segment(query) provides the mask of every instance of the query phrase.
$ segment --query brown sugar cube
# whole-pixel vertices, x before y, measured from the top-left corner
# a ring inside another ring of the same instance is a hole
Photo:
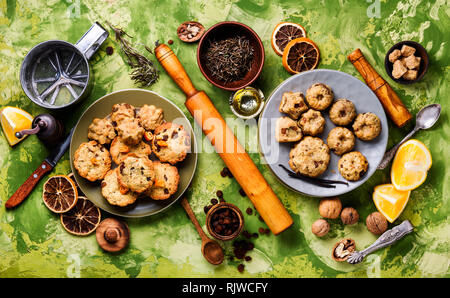
[[[401,57],[401,51],[397,49],[394,50],[394,51],[389,54],[389,60],[392,64],[393,63],[398,59]]]
[[[401,52],[402,56],[407,57],[414,54],[416,50],[415,48],[405,45],[403,45],[401,49]]]
[[[415,80],[417,77],[418,71],[416,70],[407,70],[407,71],[402,77],[407,80]]]
[[[393,67],[392,76],[397,79],[403,76],[407,71],[408,70],[403,64],[400,60],[398,60],[394,62]]]
[[[404,63],[403,63],[407,68],[411,70],[414,69],[418,69],[420,65],[421,58],[419,57],[413,56],[415,55],[411,55],[403,59]]]

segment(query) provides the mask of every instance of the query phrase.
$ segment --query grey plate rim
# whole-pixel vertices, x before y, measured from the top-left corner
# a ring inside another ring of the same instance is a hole
[[[195,134],[191,124],[189,120],[181,109],[175,104],[170,100],[163,96],[153,91],[143,89],[135,88],[127,88],[111,92],[103,96],[96,100],[86,108],[80,116],[77,122],[74,127],[74,133],[85,113],[95,104],[104,99],[104,98],[113,94],[130,91],[135,91],[149,93],[153,94],[163,99],[168,102],[176,108],[183,116],[188,124],[191,131],[191,136],[193,151],[189,154],[193,154],[194,158],[194,169],[191,175],[188,180],[187,186],[180,192],[179,196],[175,198],[172,202],[160,209],[150,214],[142,215],[135,215],[125,214],[104,209],[97,205],[86,197],[86,198],[99,208],[106,212],[114,215],[123,217],[128,218],[140,218],[152,216],[156,215],[165,211],[177,202],[184,194],[191,184],[197,170],[198,158],[197,142]],[[72,152],[72,146],[70,146],[69,151],[69,160],[71,168],[72,174],[75,171],[72,158],[71,160]],[[74,134],[72,134],[70,143],[71,145]],[[74,179],[77,180],[76,175],[74,175]],[[78,181],[75,182],[79,185]]]
[[[306,193],[292,187],[285,182],[282,178],[277,175],[269,164],[264,154],[261,144],[260,136],[261,132],[261,125],[262,119],[261,115],[263,115],[270,102],[274,98],[273,95],[281,88],[285,85],[287,81],[293,80],[306,74],[313,72],[320,72],[324,71],[329,72],[335,72],[349,77],[349,78],[358,80],[362,85],[376,97],[376,94],[363,82],[357,78],[349,74],[342,71],[335,70],[322,68],[323,69],[316,69],[310,70],[293,75],[280,83],[270,94],[265,102],[264,107],[261,112],[258,119],[258,132],[257,136],[258,140],[258,148],[259,154],[264,161],[265,165],[276,178],[279,181],[286,187],[291,190],[297,193],[310,197],[325,197],[325,196]],[[388,138],[386,138],[383,153],[379,161],[374,168],[376,169],[368,176],[363,178],[364,182],[360,184],[355,187],[340,192],[336,192],[329,196],[330,197],[342,195],[352,191],[363,185],[375,172],[377,167],[381,163],[382,157],[385,153],[387,148]],[[384,122],[388,123],[385,111],[380,102],[377,103],[381,106],[382,115],[387,120]],[[387,132],[389,128],[387,124],[386,128]]]

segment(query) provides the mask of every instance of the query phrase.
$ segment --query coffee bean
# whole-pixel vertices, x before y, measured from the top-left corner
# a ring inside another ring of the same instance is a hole
[[[238,270],[238,271],[242,273],[244,270],[245,266],[243,264],[239,264],[237,268]]]
[[[112,55],[114,51],[114,48],[110,46],[109,46],[104,50],[106,50],[106,54],[108,55]]]

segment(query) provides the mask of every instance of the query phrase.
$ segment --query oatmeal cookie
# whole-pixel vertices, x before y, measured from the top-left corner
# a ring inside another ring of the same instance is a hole
[[[343,127],[335,127],[330,131],[327,139],[327,143],[331,151],[338,155],[341,155],[350,151],[354,148],[355,144],[355,137],[352,132],[348,129]]]
[[[127,103],[121,103],[119,104],[114,104],[112,108],[111,119],[111,120],[115,126],[125,119],[134,118],[135,118],[135,107]]]
[[[118,136],[112,142],[110,148],[110,153],[113,160],[115,164],[120,164],[126,156],[130,153],[145,155],[147,156],[151,154],[151,146],[143,141],[140,142],[136,145],[131,146],[127,145],[123,142],[121,140]]]
[[[88,138],[92,140],[94,140],[103,145],[106,144],[110,144],[112,140],[116,137],[116,133],[114,128],[110,120],[105,118],[104,119],[96,118],[95,118],[88,128]]]
[[[145,130],[149,130],[152,131],[162,124],[163,124],[164,120],[163,110],[153,105],[148,105],[146,104],[140,108],[138,113],[137,114],[137,118],[140,124]]]
[[[279,107],[279,111],[287,114],[293,119],[298,119],[301,113],[302,113],[308,110],[308,107],[305,102],[305,98],[303,94],[300,92],[287,92],[283,93],[281,102]]]
[[[125,158],[119,166],[118,175],[119,184],[123,187],[137,193],[141,193],[145,191],[152,186],[155,178],[153,163],[147,156],[130,153]]]
[[[288,117],[281,117],[277,120],[276,125],[276,131],[275,135],[278,142],[294,142],[299,141],[302,137],[302,132],[300,127],[298,127],[297,122]]]
[[[352,127],[356,136],[357,137],[362,140],[367,141],[375,139],[380,133],[382,128],[380,119],[373,113],[370,112],[362,114],[358,114]]]
[[[118,134],[118,135],[125,144],[130,145],[136,145],[141,141],[145,131],[139,124],[138,120],[134,118],[123,119],[116,127]]]
[[[348,125],[353,122],[356,116],[356,110],[354,104],[350,100],[344,99],[338,99],[331,107],[329,111],[329,115],[330,119],[333,123],[337,125],[344,126]]]
[[[132,204],[137,200],[138,194],[131,191],[123,191],[118,181],[118,168],[108,171],[104,179],[101,184],[101,190],[103,197],[107,200],[109,204],[123,207]]]
[[[316,110],[311,109],[306,112],[307,113],[302,114],[298,123],[301,128],[303,133],[307,135],[315,136],[322,133],[324,129],[326,121],[325,120],[320,111],[316,111]]]
[[[110,169],[111,165],[111,161],[110,154],[103,146],[95,141],[90,141],[81,144],[76,151],[74,155],[74,166],[78,172],[80,176],[85,178],[90,181],[94,181],[103,179],[106,174]]]
[[[366,172],[368,168],[368,162],[364,155],[357,151],[353,151],[343,155],[338,162],[338,168],[341,175],[346,179],[350,181],[357,181],[361,179],[361,178]]]
[[[152,142],[152,150],[161,162],[168,162],[174,164],[183,160],[184,160],[187,154],[191,147],[190,140],[190,136],[186,130],[180,125],[171,122],[167,122],[162,125],[156,128]]]
[[[151,198],[155,200],[164,200],[169,198],[173,194],[177,191],[180,177],[177,168],[167,163],[156,162],[152,163],[154,164],[155,177],[156,176],[154,185],[145,192]]]
[[[306,99],[308,104],[312,109],[319,110],[324,110],[332,103],[334,96],[332,89],[328,85],[321,83],[316,83],[309,87],[306,93]]]
[[[328,166],[330,159],[330,155],[328,146],[319,138],[315,137],[307,136],[294,147],[290,152],[289,157],[290,157],[289,164],[292,169],[296,172],[310,177],[316,177],[320,175],[325,172]]]

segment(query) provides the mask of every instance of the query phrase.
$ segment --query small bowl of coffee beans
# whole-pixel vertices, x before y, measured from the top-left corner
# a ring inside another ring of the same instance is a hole
[[[239,236],[242,231],[244,224],[244,218],[242,213],[238,207],[229,203],[223,202],[213,206],[208,212],[206,216],[206,224],[209,234],[215,238],[220,240],[225,241],[231,240]]]

